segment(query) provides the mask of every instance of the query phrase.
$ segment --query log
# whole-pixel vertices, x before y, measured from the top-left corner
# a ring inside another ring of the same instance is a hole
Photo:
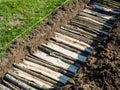
[[[45,46],[59,52],[66,55],[71,57],[82,62],[85,62],[87,58],[86,56],[83,56],[76,53],[63,48],[59,46],[52,43],[48,43],[46,44],[42,44]],[[70,70],[70,67],[69,68]]]
[[[19,80],[8,74],[5,75],[5,79],[6,79],[13,83],[21,88],[25,89],[26,90],[36,90],[36,89],[28,85],[23,82],[22,82]]]

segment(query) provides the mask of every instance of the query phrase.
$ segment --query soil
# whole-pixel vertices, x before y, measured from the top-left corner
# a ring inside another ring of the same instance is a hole
[[[62,25],[66,24],[67,22],[82,10],[86,7],[87,3],[89,3],[89,0],[73,0],[75,1],[71,3],[67,3],[63,5],[57,10],[52,13],[52,16],[47,20],[49,21],[45,21],[45,23],[40,26],[39,26],[33,30],[30,34],[23,38],[18,39],[14,42],[13,43],[6,52],[5,56],[7,57],[0,59],[0,79],[1,81],[4,75],[11,67],[14,62],[19,62],[20,60],[21,59],[25,57],[25,55],[27,55],[31,53],[36,51],[38,46],[42,43],[43,43],[51,37],[49,36],[52,36],[54,31]]]
[[[68,84],[61,88],[61,90],[120,90],[120,20],[116,25],[113,30],[111,30],[110,34],[108,36],[104,37],[103,41],[96,46],[96,49],[93,54],[89,56],[87,63],[81,67],[80,68],[75,76],[73,80],[74,80],[72,84],[68,83]]]
[[[5,19],[4,18],[3,16],[0,16],[0,19],[1,21]]]
[[[17,25],[22,24],[20,25],[25,25],[25,22],[18,19],[15,20],[11,22],[10,21],[10,25]]]

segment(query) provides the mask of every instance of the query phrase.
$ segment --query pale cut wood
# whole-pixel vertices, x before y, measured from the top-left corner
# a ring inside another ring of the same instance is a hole
[[[29,61],[26,61],[24,58],[23,62],[19,63],[19,65],[29,69],[31,70],[35,70],[34,71],[42,73],[44,75],[56,80],[61,82],[65,84],[68,80],[70,78],[60,73],[54,71],[50,69],[40,65],[33,63]]]
[[[38,90],[42,90],[40,89],[44,87],[42,87],[38,84],[34,82],[21,77],[17,75],[11,71],[8,71],[8,74],[14,77],[19,80],[24,81],[22,82],[26,83],[31,86],[38,89]],[[18,88],[17,90],[19,90]]]
[[[23,78],[27,79],[34,82],[38,84],[42,87],[51,88],[53,88],[53,85],[52,84],[48,84],[44,83],[44,81],[39,78],[36,77],[25,72],[16,68],[15,67],[13,73],[14,73],[19,76]]]
[[[48,42],[47,44],[42,44],[45,46],[59,52],[66,55],[71,57],[82,62],[86,62],[87,57],[74,52],[68,50],[57,45],[53,43]]]
[[[5,80],[1,81],[4,82],[2,83],[11,89],[14,90],[20,90],[20,88],[19,88],[13,84]]]
[[[84,12],[96,15],[98,16],[109,20],[109,19],[113,19],[113,16],[108,15],[94,11],[93,11],[89,9],[84,9],[83,12]]]
[[[12,76],[8,74],[6,74],[5,79],[6,79],[12,82],[25,90],[38,90],[28,85],[23,82],[22,82],[19,80],[18,80]]]
[[[60,67],[66,70],[70,71],[74,73],[77,72],[78,67],[77,67],[73,65],[68,64],[57,58],[51,56],[43,52],[38,50],[37,52],[32,55],[34,55],[45,60],[46,61],[51,63],[56,66]]]
[[[84,29],[80,28],[70,25],[66,25],[64,26],[70,29],[70,30],[74,30],[74,29],[81,33],[87,34],[88,36],[97,37],[97,35],[86,31]]]
[[[90,30],[95,33],[99,35],[99,33],[104,33],[102,34],[108,35],[108,32],[101,30],[102,28],[103,30],[103,27],[99,28],[95,28],[94,25],[92,25],[88,23],[83,22],[79,22],[79,20],[74,20],[70,22],[73,24],[74,24],[88,28],[88,30]]]
[[[112,28],[112,26],[106,25],[106,24],[93,19],[88,17],[83,16],[79,16],[77,17],[81,17],[81,18],[89,20],[94,22],[95,23],[102,25],[109,28]]]
[[[115,10],[108,8],[107,8],[100,4],[95,2],[92,6],[93,8],[98,9],[103,11],[110,12],[110,13],[119,15],[120,13],[120,11]]]
[[[0,84],[0,90],[11,90],[11,89],[2,84]]]
[[[103,18],[96,15],[84,12],[82,12],[78,15],[81,16],[83,16],[88,17],[97,21],[102,22],[100,23],[105,23],[109,20]],[[110,21],[109,21],[110,23],[112,22]]]
[[[86,43],[78,40],[65,35],[63,35],[59,33],[55,32],[55,37],[52,37],[58,41],[65,43],[79,49],[83,51],[85,51],[91,53],[93,53],[91,52],[95,49],[93,47]],[[62,27],[60,28],[65,28],[63,27]]]
[[[26,58],[25,58],[27,61],[30,61],[38,64],[43,66],[49,68],[57,72],[61,73],[68,76],[71,77],[74,75],[72,72],[69,72],[70,71],[65,70],[55,66],[53,64],[51,64],[49,62],[46,62],[46,61],[45,62],[39,60],[39,58],[35,58],[34,56],[26,56]],[[54,54],[51,55],[54,56]],[[46,62],[46,63],[45,63]]]

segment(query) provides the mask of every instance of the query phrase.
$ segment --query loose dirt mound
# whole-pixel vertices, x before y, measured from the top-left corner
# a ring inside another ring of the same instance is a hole
[[[83,66],[82,67],[75,76],[74,79],[75,83],[74,85],[70,84],[67,85],[60,89],[67,90],[119,90],[120,88],[120,23],[118,23],[118,25],[110,32],[109,36],[105,37],[101,43],[97,46],[96,51],[92,54],[94,55],[89,56],[88,62]]]

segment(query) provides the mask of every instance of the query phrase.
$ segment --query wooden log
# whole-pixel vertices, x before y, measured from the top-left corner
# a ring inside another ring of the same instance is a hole
[[[74,21],[70,22],[70,24],[83,29],[93,34],[95,34],[100,37],[102,35],[108,35],[108,32],[98,31],[97,31],[90,27],[82,23],[76,22],[77,21]],[[101,33],[102,32],[104,33]]]
[[[74,20],[74,19],[70,22],[70,23],[74,24],[72,23],[76,24],[89,28],[89,30],[90,30],[95,33],[98,34],[102,33],[103,34],[108,35],[108,32],[100,30],[103,28],[100,29],[99,27],[99,29],[94,27],[93,25],[88,24],[88,23],[83,21],[83,22],[78,20]]]
[[[74,17],[72,20],[78,21],[78,22],[84,23],[88,25],[94,29],[99,31],[99,30],[105,30],[108,31],[109,28],[105,27],[104,24],[102,25],[100,23],[90,18],[87,18],[88,17],[78,16],[78,17]],[[107,30],[106,30],[107,29]]]
[[[57,72],[59,72],[66,75],[70,77],[73,77],[74,74],[61,68],[55,66],[50,64],[51,63],[46,63],[39,60],[37,60],[39,59],[32,56],[26,56],[26,58],[25,59],[29,61],[31,61],[38,64],[49,68]]]
[[[88,59],[86,58],[88,57],[80,55],[71,51],[65,49],[59,46],[52,43],[48,43],[46,44],[42,44],[45,46],[52,49],[64,54],[73,58],[82,62],[84,62]]]
[[[13,90],[9,88],[2,84],[0,84],[0,90]]]
[[[51,56],[43,52],[38,50],[37,52],[32,55],[34,55],[47,61],[48,62],[52,63],[54,65],[65,69],[66,70],[70,71],[74,73],[76,72],[78,68],[76,66],[68,64],[57,58]]]
[[[24,77],[27,78],[28,80],[34,80],[34,78],[35,78],[36,81],[35,82],[39,83],[42,86],[47,88],[51,88],[53,85],[55,85],[59,87],[59,86],[62,86],[63,84],[52,79],[47,77],[41,74],[40,73],[34,72],[28,69],[18,65],[20,65],[14,64],[14,65],[16,68],[14,68],[14,71],[17,72],[18,75],[20,75],[21,77]],[[48,83],[45,83],[45,82],[48,82]],[[23,71],[25,71],[23,72]],[[33,77],[35,77],[33,78]],[[17,68],[18,68],[18,69]],[[20,70],[19,70],[20,69]],[[30,79],[29,78],[30,78]]]
[[[40,50],[49,53],[49,55],[59,59],[58,58],[65,62],[70,64],[69,64],[77,66],[79,68],[81,66],[82,63],[68,56],[53,50],[54,50],[50,49],[47,48],[47,47],[41,46],[39,47]],[[71,71],[65,70],[65,71],[67,71],[68,73],[71,73],[70,75],[73,76],[74,74],[73,72],[70,72]],[[59,67],[60,69],[64,70],[64,69]],[[72,75],[71,75],[72,74]]]
[[[40,90],[41,89],[45,88],[43,87],[37,83],[29,80],[24,77],[25,78],[23,78],[19,76],[15,73],[14,73],[11,71],[9,71],[8,74],[14,77],[19,80],[20,80],[33,87]],[[28,76],[29,76],[29,75],[28,74]],[[30,78],[29,77],[29,79],[30,79]]]
[[[58,29],[58,31],[57,32],[68,36],[78,40],[80,41],[84,41],[86,43],[90,45],[91,45],[95,46],[93,45],[97,44],[97,42],[92,40],[79,35],[68,31],[65,27],[65,29],[61,28],[63,29]]]
[[[120,7],[119,5],[113,2],[106,0],[94,0],[97,2],[110,6],[111,8],[115,8],[119,9]]]
[[[92,39],[91,38],[96,38],[98,36],[95,34],[88,32],[85,30],[72,25],[69,25],[70,24],[66,25],[67,26],[61,27],[61,29],[64,29],[64,30],[72,30],[72,31],[75,31],[79,33],[81,33],[87,36],[86,37],[88,36],[88,38]],[[65,27],[65,28],[64,28]],[[98,38],[99,39],[99,38]],[[98,41],[99,41],[99,40]]]
[[[65,35],[55,32],[55,37],[53,37],[54,39],[63,43],[65,43],[69,45],[79,49],[80,50],[85,51],[89,53],[93,53],[91,52],[95,49],[93,47],[88,44],[78,40]]]
[[[35,71],[35,72],[43,74],[43,75],[48,77],[52,79],[62,83],[65,84],[66,84],[67,80],[68,82],[69,77],[58,72],[56,72],[48,68],[35,63],[28,61],[24,59],[23,60],[22,62],[17,65],[19,65],[25,68]]]
[[[64,29],[69,31],[70,32],[80,35],[92,40],[99,41],[97,42],[101,41],[101,37],[99,37],[96,35],[88,32],[84,30],[70,25],[66,25],[65,27],[64,25]],[[62,28],[62,27],[61,26],[61,28]],[[91,43],[90,42],[90,44],[91,44]]]
[[[83,12],[89,13],[103,18],[108,20],[113,19],[113,20],[116,19],[112,16],[101,13],[88,9],[84,9]]]
[[[96,45],[98,41],[99,42],[100,41],[99,38],[88,35],[84,34],[84,32],[82,33],[75,31],[74,29],[72,30],[68,28],[68,29],[65,27],[60,27],[62,28],[57,31],[58,32],[60,33],[68,36],[78,40],[81,41],[82,41],[92,46]]]
[[[72,23],[76,23],[76,24],[82,25],[89,28],[90,30],[93,30],[94,32],[99,33],[100,32],[100,33],[104,33],[105,31],[108,31],[108,28],[107,29],[103,27],[97,27],[97,25],[93,24],[92,23],[88,22],[90,20],[86,21],[85,19],[73,18],[72,21],[71,21]],[[104,32],[103,31],[104,31]]]
[[[113,27],[104,23],[102,23],[91,18],[83,16],[78,16],[77,18],[81,19],[81,18],[89,21],[94,24],[95,24],[99,27],[104,27],[104,26],[111,29]]]
[[[5,80],[2,80],[2,83],[13,90],[19,90],[21,89],[17,87],[9,82]]]
[[[75,47],[65,43],[58,40],[53,37],[49,40],[49,41],[53,43],[66,49],[76,53],[80,53],[79,54],[87,56],[89,54],[84,51],[79,50],[81,49],[75,48]],[[73,60],[73,63],[69,63],[72,64],[75,62]],[[65,59],[64,62],[66,61]]]
[[[86,31],[87,32],[88,32],[100,37],[99,34],[101,33],[91,30],[88,26],[84,26],[84,25],[71,21],[73,22],[70,22],[69,25],[71,25],[75,27],[77,27]]]
[[[82,12],[77,16],[83,16],[88,17],[92,19],[100,22],[104,24],[106,24],[110,26],[113,26],[112,23],[113,25],[113,21],[111,20],[107,20],[103,18],[99,17],[89,13],[83,12]]]
[[[104,6],[99,3],[93,2],[95,3],[91,6],[95,9],[99,9],[99,10],[107,12],[118,15],[120,14],[120,11],[111,9],[109,8],[104,7]]]
[[[37,90],[36,89],[28,85],[23,82],[22,82],[19,80],[18,80],[12,76],[8,74],[6,74],[5,76],[5,80],[6,79],[13,83],[21,88],[22,88],[26,90],[31,90],[29,89],[33,90]]]
[[[75,63],[73,59],[68,57],[68,56],[65,55],[55,51],[51,49],[51,50],[46,47],[42,46],[39,47],[40,50],[45,52],[51,56],[57,58],[58,58],[64,62],[69,64],[74,65],[74,63]],[[60,44],[56,42],[52,39],[50,40],[49,41],[58,45],[59,44],[60,46],[64,46],[63,47],[65,46],[61,45]],[[71,59],[72,59],[72,60],[71,61]]]

